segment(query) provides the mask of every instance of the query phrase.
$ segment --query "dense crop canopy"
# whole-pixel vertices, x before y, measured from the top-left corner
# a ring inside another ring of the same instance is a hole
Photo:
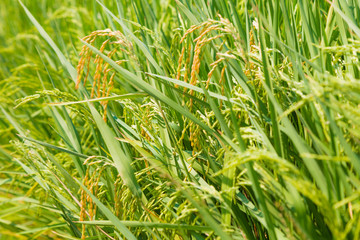
[[[0,0],[0,165],[0,239],[276,239],[360,239],[360,64],[360,2],[353,0],[238,0],[66,0],[62,1]]]

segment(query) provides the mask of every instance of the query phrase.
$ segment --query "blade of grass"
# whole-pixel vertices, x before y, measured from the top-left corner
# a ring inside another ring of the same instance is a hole
[[[82,184],[79,180],[75,179],[84,191],[88,194],[98,207],[104,215],[108,218],[110,222],[112,222],[115,227],[126,237],[126,239],[132,240],[136,240],[137,239],[131,232],[115,215],[102,203]]]
[[[116,141],[115,136],[111,129],[107,125],[102,118],[95,108],[89,102],[89,107],[93,116],[100,133],[104,140],[112,158],[118,171],[124,182],[129,188],[136,198],[141,198],[142,192],[135,177],[134,172],[130,164],[131,160],[125,154],[121,148],[119,143]]]

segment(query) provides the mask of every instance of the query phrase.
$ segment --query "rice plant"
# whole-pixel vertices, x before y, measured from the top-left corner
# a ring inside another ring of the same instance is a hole
[[[290,239],[360,239],[360,80],[360,2],[352,0],[319,1],[315,0],[174,0],[69,0],[59,1],[1,0],[0,5],[0,178],[0,239]]]

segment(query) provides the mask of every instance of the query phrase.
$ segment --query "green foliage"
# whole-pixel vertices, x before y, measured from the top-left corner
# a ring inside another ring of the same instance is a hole
[[[25,1],[1,0],[0,5],[0,197],[0,239],[315,239],[359,239],[360,233],[360,110],[359,56],[360,52],[360,1],[274,0],[219,1],[213,0],[127,0]]]

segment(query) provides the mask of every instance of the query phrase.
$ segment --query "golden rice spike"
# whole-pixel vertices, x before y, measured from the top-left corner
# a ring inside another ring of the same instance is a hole
[[[180,57],[179,58],[178,62],[177,75],[176,79],[179,80],[180,80],[181,73],[180,69],[181,71],[181,64],[184,56],[185,50],[185,46],[183,46]],[[176,83],[175,85],[176,89],[178,86]]]

